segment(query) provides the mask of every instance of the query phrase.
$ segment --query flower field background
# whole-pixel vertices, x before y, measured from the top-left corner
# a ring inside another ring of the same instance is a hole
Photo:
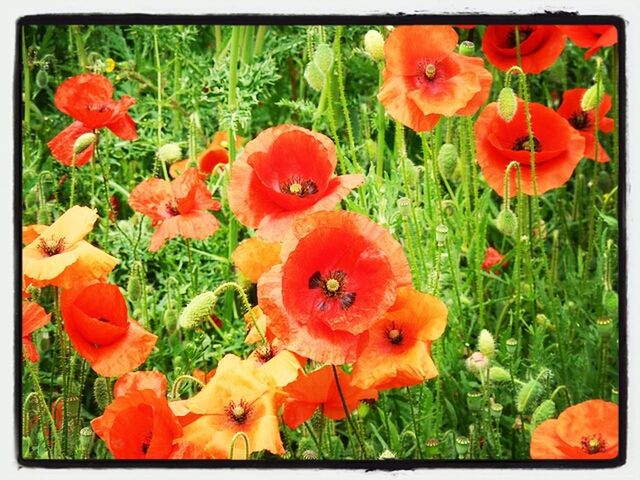
[[[249,26],[38,26],[22,27],[22,393],[22,459],[105,459],[434,460],[614,459],[618,452],[618,188],[619,150],[617,29],[612,25]]]

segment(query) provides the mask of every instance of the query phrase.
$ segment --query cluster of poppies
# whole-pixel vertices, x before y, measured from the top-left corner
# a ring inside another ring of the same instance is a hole
[[[337,156],[334,141],[320,133],[288,124],[268,128],[246,143],[230,167],[227,200],[233,215],[252,233],[234,251],[232,260],[245,279],[256,284],[258,304],[245,317],[249,330],[246,341],[256,347],[246,359],[228,353],[212,372],[192,372],[203,388],[189,399],[167,399],[167,379],[157,371],[133,371],[145,362],[157,339],[129,317],[122,291],[106,278],[119,261],[84,240],[98,217],[91,207],[73,206],[51,225],[34,225],[23,229],[23,288],[53,286],[60,289],[60,309],[64,329],[77,353],[101,376],[116,377],[112,401],[91,425],[116,459],[172,458],[247,458],[254,451],[284,454],[279,419],[295,430],[317,412],[336,421],[345,418],[363,401],[376,400],[380,391],[419,384],[438,375],[430,347],[446,330],[447,308],[440,299],[415,289],[404,248],[385,228],[361,214],[335,208],[366,180],[362,174],[335,175]],[[518,98],[513,118],[505,119],[496,102],[487,104],[493,79],[482,58],[457,53],[458,35],[450,26],[404,26],[393,29],[384,43],[383,81],[378,97],[389,116],[417,132],[432,130],[442,117],[474,115],[481,110],[475,125],[477,160],[487,185],[503,196],[505,170],[513,160],[520,164],[522,193],[534,194],[531,159],[533,149],[538,194],[564,185],[583,157],[608,162],[606,151],[595,140],[595,127],[610,133],[614,121],[606,117],[612,101],[606,94],[595,111],[581,109],[584,87],[565,91],[558,111]],[[174,179],[147,178],[130,192],[129,206],[150,219],[155,229],[148,249],[154,253],[174,237],[202,240],[214,235],[221,224],[213,213],[222,207],[207,188],[206,178],[229,163],[229,136],[220,132],[196,160],[175,158],[168,171]],[[112,84],[102,75],[81,74],[62,83],[55,94],[55,106],[76,120],[49,143],[53,157],[74,169],[92,161],[100,129],[106,128],[124,140],[136,139],[136,126],[127,111],[136,101],[127,96],[114,101]],[[589,48],[587,56],[616,42],[615,27],[488,26],[481,47],[488,61],[503,72],[519,64],[524,72],[536,74],[551,66],[564,50],[567,35],[577,46]],[[617,430],[610,421],[617,407],[594,400],[587,407],[596,411],[580,432],[574,426],[584,411],[568,409],[558,419],[544,422],[534,433],[530,451],[533,458],[610,458],[617,455]],[[26,360],[38,361],[38,353],[30,339],[33,332],[51,320],[43,308],[25,299],[23,306],[23,341]],[[490,248],[482,268],[506,266],[500,253]],[[510,195],[518,193],[513,176]]]

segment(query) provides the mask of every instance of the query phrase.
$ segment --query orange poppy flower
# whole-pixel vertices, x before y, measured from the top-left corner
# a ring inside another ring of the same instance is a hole
[[[34,225],[24,226],[22,228],[22,243],[26,245],[31,243],[36,240],[41,233],[48,228],[46,225],[32,224]]]
[[[518,98],[516,115],[509,123],[500,117],[497,103],[491,103],[482,111],[475,124],[477,159],[485,179],[491,188],[500,195],[504,196],[504,177],[507,166],[512,161],[517,161],[520,165],[522,191],[528,195],[534,195],[531,171],[529,138],[525,115],[524,102]],[[554,188],[560,187],[570,178],[583,155],[586,141],[568,122],[553,110],[537,103],[530,103],[529,107],[533,129],[535,157],[535,169],[538,195]],[[517,195],[517,171],[513,167],[510,171],[509,196]]]
[[[498,251],[492,247],[488,247],[485,252],[485,256],[483,262],[481,266],[483,270],[488,271],[494,270],[496,274],[500,272],[499,268],[495,269],[493,268],[497,266],[506,266],[507,262],[503,262],[504,256]]]
[[[583,88],[576,88],[564,92],[562,102],[557,111],[562,117],[568,120],[571,125],[582,135],[585,140],[585,149],[584,156],[595,161],[596,155],[595,130],[595,110],[586,112],[581,109],[581,101],[587,89]],[[611,97],[605,93],[598,109],[598,130],[605,133],[609,133],[613,131],[614,127],[614,120],[605,116],[612,107]],[[598,162],[608,162],[610,159],[601,144],[598,144]]]
[[[105,410],[103,415],[92,420],[91,425],[96,434],[103,440],[115,459],[164,459],[209,458],[204,453],[194,445],[181,439],[182,429],[177,419],[170,409],[166,399],[151,390],[133,390],[116,398]]]
[[[420,132],[430,130],[436,125],[442,116],[473,115],[488,98],[492,81],[492,74],[484,68],[482,58],[464,56],[454,52],[458,41],[458,35],[451,26],[401,26],[394,29],[385,42],[384,48],[386,65],[383,74],[384,82],[377,97],[390,116],[415,131]]]
[[[150,390],[154,392],[160,397],[166,397],[167,393],[167,380],[163,373],[155,371],[138,371],[127,373],[119,378],[114,385],[113,393],[114,399],[133,391]]]
[[[397,286],[411,285],[411,276],[407,260],[401,245],[383,228],[363,215],[347,211],[317,212],[298,220],[284,241],[282,253],[283,263],[276,266],[260,277],[258,284],[258,303],[269,319],[269,328],[283,343],[286,349],[319,362],[341,364],[353,362],[366,341],[367,332],[395,302]]]
[[[520,40],[520,49],[522,68],[525,73],[537,74],[553,65],[564,49],[566,41],[566,36],[557,26],[551,25],[518,25]],[[482,43],[482,49],[488,61],[500,70],[505,71],[518,64],[517,56],[515,26],[511,25],[491,25],[486,28]]]
[[[227,164],[229,160],[228,151],[228,145],[229,139],[228,132],[216,132],[213,140],[207,148],[198,156],[197,163],[198,170],[203,178],[211,174],[217,166]],[[172,178],[177,178],[188,169],[189,159],[179,161],[171,164],[169,172]],[[239,148],[243,140],[241,136],[236,136],[236,147]]]
[[[352,384],[361,388],[373,387],[378,390],[382,390],[418,384],[439,374],[430,356],[431,342],[441,336],[446,327],[447,309],[443,302],[433,296],[419,292],[409,287],[398,289],[396,302],[381,319],[369,331],[369,338],[363,350],[354,364]]]
[[[255,362],[260,372],[269,376],[277,387],[283,387],[295,380],[303,369],[306,359],[284,349],[282,343],[277,339],[271,342],[261,344],[254,349],[245,361],[250,361]]]
[[[249,452],[247,452],[243,441],[237,439],[234,450],[234,458],[244,458],[252,452],[267,450],[275,454],[283,454],[284,450],[280,436],[277,411],[283,399],[283,393],[276,388],[271,378],[259,370],[255,362],[247,362],[229,353],[219,363],[214,378],[207,383],[199,393],[186,402],[190,411],[202,416],[184,427],[184,439],[193,443],[216,458],[224,459],[229,458],[232,439],[239,432],[243,432],[249,439]]]
[[[37,237],[23,249],[22,257],[23,263],[23,273],[27,282],[38,287],[52,285],[66,289],[80,286],[100,280],[104,280],[109,273],[119,261],[101,250],[82,240],[91,230],[98,216],[95,210],[87,207],[74,206],[66,212],[50,226],[45,228]]]
[[[215,368],[206,372],[200,369],[196,368],[197,369],[194,369],[191,375],[192,376],[200,381],[205,384],[209,382],[209,381],[215,374],[216,370]]]
[[[33,302],[23,301],[22,304],[22,342],[26,359],[32,362],[37,362],[40,358],[37,350],[32,340],[32,335],[34,331],[49,323],[51,314],[47,314],[45,310],[39,305]]]
[[[617,28],[612,25],[566,25],[559,27],[571,40],[577,46],[588,49],[585,53],[585,59],[589,59],[603,47],[611,46],[617,43],[618,37]]]
[[[532,459],[562,459],[591,460],[612,459],[618,457],[618,406],[614,403],[596,399],[587,401],[571,406],[561,413],[557,419],[546,420],[535,429],[532,435],[530,447],[530,454]]]
[[[76,120],[48,143],[53,157],[63,164],[69,166],[73,165],[73,151],[75,142],[81,135],[106,127],[123,140],[135,140],[137,136],[135,123],[126,111],[137,102],[130,96],[123,96],[118,100],[113,99],[114,88],[110,81],[102,75],[86,73],[74,76],[60,84],[54,96],[54,103],[58,109]],[[75,165],[79,167],[87,163],[93,155],[94,145],[91,145],[77,155]]]
[[[257,283],[260,276],[280,261],[280,251],[281,247],[280,243],[267,242],[263,241],[257,237],[252,237],[241,242],[232,254],[232,260],[235,266],[246,279],[253,283]]]
[[[146,179],[133,189],[129,197],[129,204],[136,211],[149,217],[157,229],[151,239],[149,251],[154,252],[159,250],[167,240],[180,236],[184,238],[191,238],[202,240],[214,234],[218,229],[220,224],[214,215],[207,210],[220,210],[220,203],[212,198],[211,194],[195,168],[191,168],[178,178],[170,182],[156,178]]]
[[[323,415],[334,420],[340,420],[346,417],[343,405],[337,387],[334,374],[331,366],[326,366],[306,375],[301,375],[297,380],[286,387],[285,392],[289,394],[283,406],[283,419],[286,425],[293,429],[298,427],[312,416],[317,408],[320,408]],[[361,400],[376,400],[379,394],[374,388],[362,389],[352,385],[351,375],[337,369],[338,377],[347,408],[351,412],[357,408]]]
[[[77,352],[89,362],[95,372],[106,377],[120,376],[136,368],[145,361],[156,343],[157,337],[143,329],[138,323],[128,317],[125,299],[116,284],[98,283],[82,288],[64,291],[61,297],[61,307],[65,330]]]
[[[297,218],[312,212],[332,209],[354,189],[363,183],[365,177],[359,173],[332,177],[336,164],[336,155],[334,143],[327,136],[292,125],[281,125],[263,131],[245,146],[244,151],[232,165],[229,189],[229,206],[242,225],[257,229],[257,235],[266,241],[279,241]]]

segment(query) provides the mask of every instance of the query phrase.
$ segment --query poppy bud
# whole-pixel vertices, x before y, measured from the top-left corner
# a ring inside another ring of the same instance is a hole
[[[448,232],[448,228],[445,224],[440,224],[436,226],[436,242],[441,245],[445,243],[447,236]]]
[[[603,86],[601,82],[597,82],[585,91],[581,100],[581,109],[586,112],[595,109],[600,103],[604,94]]]
[[[603,295],[603,305],[608,315],[612,317],[617,317],[618,313],[618,295],[616,291],[610,290],[606,290]]]
[[[458,50],[459,54],[466,56],[472,56],[475,52],[475,44],[471,41],[466,40],[460,43]]]
[[[599,335],[604,340],[608,339],[611,335],[613,331],[613,322],[611,318],[607,317],[602,317],[597,319],[596,320],[596,324]]]
[[[167,308],[164,313],[163,318],[163,322],[167,329],[171,330],[175,329],[177,325],[178,313],[175,308]]]
[[[209,318],[212,313],[218,297],[212,292],[205,292],[195,297],[191,301],[183,310],[178,320],[178,324],[181,328],[190,329],[195,327]]]
[[[478,347],[479,351],[489,358],[493,357],[495,350],[495,342],[493,337],[491,333],[487,330],[483,329],[480,333],[478,337]]]
[[[80,431],[79,439],[80,441],[80,447],[84,458],[88,458],[93,442],[94,438],[94,434],[93,430],[89,427],[83,427]]]
[[[482,405],[482,393],[478,391],[472,391],[467,393],[467,404],[470,411],[474,412],[478,412]]]
[[[314,450],[308,449],[310,450],[305,450],[302,454],[302,459],[305,460],[317,460],[318,458],[318,454]]]
[[[498,96],[498,112],[501,118],[507,122],[511,121],[515,115],[517,110],[517,98],[512,88],[508,87],[503,87]]]
[[[380,455],[378,458],[380,460],[391,460],[396,459],[396,455],[390,450],[389,449],[385,449]]]
[[[435,458],[439,453],[439,449],[440,441],[436,438],[431,438],[426,440],[425,445],[426,443],[426,449],[427,457],[430,458]]]
[[[379,61],[384,59],[384,39],[382,35],[376,30],[369,30],[365,35],[364,40],[364,44],[366,52],[370,55],[373,60]]]
[[[545,421],[554,417],[556,408],[555,403],[549,399],[542,402],[534,411],[531,418],[531,424],[533,428],[537,427],[541,423]]]
[[[304,77],[308,83],[313,89],[317,91],[321,91],[324,86],[325,80],[325,75],[314,62],[307,63],[304,73]]]
[[[47,86],[48,82],[48,75],[46,71],[42,69],[37,72],[35,80],[36,84],[39,88],[44,88]]]
[[[445,143],[440,148],[437,158],[438,168],[442,176],[448,179],[452,177],[456,169],[458,162],[458,153],[456,148],[453,144]]]
[[[490,367],[489,376],[490,380],[497,383],[507,382],[511,380],[510,374],[507,370],[503,368],[498,366]]]
[[[459,456],[459,458],[463,458],[465,454],[466,454],[468,450],[470,445],[470,439],[464,436],[457,436],[455,440],[455,445],[456,451]]]
[[[140,300],[142,292],[142,283],[139,275],[137,269],[132,269],[128,282],[127,287],[127,292],[130,302],[136,302]]]
[[[107,380],[103,377],[97,377],[94,383],[93,387],[94,397],[100,411],[103,411],[107,406],[109,404],[110,396],[108,389]]]
[[[466,359],[466,366],[469,371],[473,373],[480,373],[484,371],[489,368],[490,360],[486,357],[480,352],[475,352]]]
[[[159,148],[157,153],[159,160],[165,163],[171,164],[182,159],[182,154],[180,146],[176,143],[167,143]]]
[[[507,208],[503,208],[498,215],[495,222],[497,229],[502,233],[507,236],[513,236],[516,234],[518,225],[518,219],[515,213],[511,209]]]
[[[518,341],[514,338],[509,338],[506,342],[506,349],[508,354],[511,355],[515,354],[515,353],[517,349]]]
[[[491,405],[490,410],[491,416],[496,419],[500,419],[503,409],[503,405],[499,403],[495,403]]]
[[[313,61],[319,70],[324,74],[328,74],[332,66],[333,62],[333,53],[331,47],[328,45],[323,43],[318,45],[314,53],[313,57]]]
[[[88,132],[79,136],[76,140],[73,147],[73,152],[77,155],[81,153],[94,143],[96,140],[96,134],[92,132]]]
[[[517,411],[523,413],[524,412],[535,403],[536,399],[542,394],[543,390],[543,386],[536,379],[531,379],[530,381],[523,385],[518,393],[516,401]]]

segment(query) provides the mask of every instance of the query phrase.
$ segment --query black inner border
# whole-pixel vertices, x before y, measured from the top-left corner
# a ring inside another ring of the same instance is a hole
[[[374,470],[412,470],[418,468],[484,468],[599,469],[623,466],[626,462],[627,454],[628,362],[627,325],[626,164],[626,101],[626,26],[623,17],[607,15],[580,15],[576,12],[547,11],[529,15],[448,14],[444,15],[395,13],[379,15],[276,15],[254,14],[204,15],[121,14],[43,14],[20,17],[16,23],[13,102],[14,126],[14,180],[13,203],[14,225],[14,323],[14,406],[15,450],[17,463],[24,467],[53,468],[121,468],[125,467],[148,468],[248,468],[259,469],[288,468],[325,469],[338,468]],[[586,460],[331,460],[120,460],[67,460],[25,459],[22,455],[22,353],[21,342],[22,229],[22,122],[24,106],[21,100],[23,86],[21,32],[23,27],[39,25],[292,25],[482,24],[608,24],[617,27],[619,55],[618,92],[619,157],[623,168],[618,168],[618,217],[619,369],[619,456],[613,459],[596,461]]]

